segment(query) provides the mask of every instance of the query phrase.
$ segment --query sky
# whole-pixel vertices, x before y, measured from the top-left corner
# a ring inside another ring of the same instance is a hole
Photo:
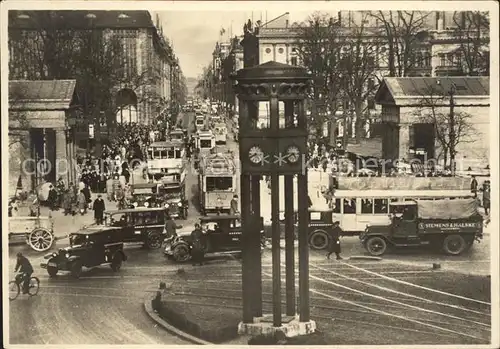
[[[170,41],[173,47],[175,53],[179,58],[180,65],[186,77],[198,78],[203,73],[203,67],[207,66],[212,60],[212,53],[215,47],[216,41],[228,41],[232,29],[232,37],[243,34],[243,26],[249,18],[250,20],[253,14],[254,22],[261,19],[264,24],[266,21],[266,14],[268,21],[285,13],[286,9],[282,11],[245,11],[236,12],[216,11],[211,12],[205,11],[197,11],[184,12],[180,11],[156,12],[159,16],[163,29],[164,34]],[[290,12],[290,23],[304,20],[311,12]],[[223,27],[226,32],[221,38],[220,33]]]

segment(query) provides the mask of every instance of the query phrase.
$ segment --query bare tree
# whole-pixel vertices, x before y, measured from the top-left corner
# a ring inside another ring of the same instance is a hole
[[[456,51],[461,61],[463,74],[475,76],[484,75],[489,75],[489,35],[490,23],[489,12],[475,11],[463,11],[454,13],[453,19],[455,26],[454,35],[459,44]]]
[[[9,140],[9,149],[16,146],[20,146],[22,150],[28,147],[27,138],[23,136],[22,132],[29,129],[29,123],[27,114],[23,107],[24,101],[23,91],[16,87],[14,87],[9,89],[9,128],[8,132]]]
[[[377,77],[375,73],[375,50],[379,46],[378,37],[368,30],[363,21],[358,25],[354,26],[349,29],[349,34],[345,36],[345,40],[341,43],[342,45],[341,61],[339,67],[342,73],[341,82],[344,97],[349,101],[349,112],[354,118],[355,128],[354,126],[356,140],[358,143],[363,133],[363,128],[369,116],[369,111],[367,101],[368,97],[372,96],[377,90]],[[346,126],[343,134],[347,135],[346,130]]]
[[[456,112],[453,92],[445,93],[442,89],[435,87],[430,87],[425,90],[420,102],[421,107],[416,112],[417,115],[421,122],[433,124],[434,128],[435,136],[441,148],[441,153],[444,165],[450,167],[451,171],[455,172],[455,160],[457,152],[457,148],[459,144],[475,142],[475,130],[472,121],[472,115],[462,111]]]
[[[423,48],[427,30],[426,23],[432,12],[414,11],[375,11],[368,14],[372,18],[376,19],[380,25],[379,32],[383,37],[388,49],[386,54],[382,59],[387,65],[390,77],[403,77],[411,75],[416,67],[429,60],[431,52],[422,54],[419,51]]]
[[[316,13],[293,29],[297,32],[297,39],[296,44],[298,57],[301,63],[313,76],[315,82],[312,95],[313,103],[312,117],[313,119],[312,125],[315,129],[317,135],[321,135],[326,121],[336,123],[335,117],[336,113],[339,108],[338,101],[341,91],[340,81],[342,77],[342,73],[339,68],[340,60],[340,47],[339,43],[342,39],[342,32],[338,23],[328,14]],[[331,135],[330,142],[335,144],[334,133]],[[331,119],[328,120],[327,112],[331,114]]]

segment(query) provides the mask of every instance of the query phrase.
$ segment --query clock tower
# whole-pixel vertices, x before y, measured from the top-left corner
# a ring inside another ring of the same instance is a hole
[[[307,227],[309,218],[308,206],[307,167],[307,118],[304,105],[311,86],[311,77],[303,68],[279,63],[272,61],[263,64],[239,70],[233,77],[235,90],[239,101],[239,145],[241,176],[240,182],[242,225],[243,229],[242,244],[243,321],[239,327],[240,333],[249,333],[254,322],[272,322],[273,328],[277,329],[293,321],[297,322],[307,329],[307,333],[314,331],[315,323],[309,319],[309,275],[308,268],[309,252]],[[271,184],[273,314],[264,317],[262,313],[262,279],[260,245],[260,233],[253,223],[260,217],[260,183],[258,179],[263,175],[271,176]],[[285,199],[285,262],[286,284],[286,317],[281,314],[281,269],[279,203],[279,185],[280,177],[284,177]],[[298,223],[299,249],[299,287],[300,307],[298,313],[296,307],[294,245],[294,223]],[[294,177],[297,177],[298,211],[298,222],[294,221]]]

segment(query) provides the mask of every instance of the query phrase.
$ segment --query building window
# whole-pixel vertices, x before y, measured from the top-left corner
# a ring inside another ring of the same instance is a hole
[[[296,49],[294,46],[291,50],[292,53],[296,53]]]
[[[279,48],[278,51],[280,54],[283,54],[284,50],[283,48]]]
[[[291,57],[291,65],[295,66],[299,65],[297,63],[297,57]]]
[[[448,65],[446,63],[446,55],[442,53],[440,55],[439,53],[440,65],[440,66],[444,66]]]
[[[270,48],[266,48],[265,52],[268,54],[272,53],[271,52],[271,49]]]
[[[447,65],[453,66],[455,63],[455,59],[454,59],[455,57],[453,53],[449,53],[448,55],[447,53],[447,60],[448,64]]]
[[[431,65],[431,54],[428,52],[427,51],[424,55],[425,59],[424,60],[424,67],[430,67]]]

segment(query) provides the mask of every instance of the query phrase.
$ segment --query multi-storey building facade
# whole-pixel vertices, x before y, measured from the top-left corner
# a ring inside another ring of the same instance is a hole
[[[415,34],[415,40],[411,41],[411,54],[407,56],[404,69],[390,71],[389,64],[391,52],[393,56],[395,49],[390,47],[389,38],[383,26],[383,19],[388,20],[392,14],[392,25],[401,28],[408,23],[403,21],[404,14],[384,12],[369,13],[362,11],[340,11],[332,16],[339,29],[338,33],[348,41],[353,32],[352,28],[364,27],[364,39],[371,48],[374,69],[372,78],[367,79],[367,89],[373,92],[368,96],[363,106],[369,116],[365,122],[366,136],[376,135],[383,129],[376,125],[380,120],[381,109],[375,102],[376,82],[382,80],[384,76],[395,76],[422,77],[460,75],[487,75],[487,69],[481,69],[479,73],[470,69],[464,62],[468,50],[473,51],[478,47],[480,52],[484,51],[485,61],[490,60],[487,55],[489,38],[488,25],[484,24],[484,30],[477,31],[473,29],[480,21],[468,12],[444,12],[440,11],[414,13],[413,26],[406,30]],[[262,24],[258,22],[258,46],[259,64],[271,61],[294,65],[302,65],[299,52],[301,31],[296,24],[291,22],[289,12]],[[346,126],[352,128],[348,134],[355,136],[355,118],[345,117],[352,113],[352,103],[345,95],[339,102],[335,112],[337,121],[325,127],[324,134],[334,133],[338,136],[343,136]],[[467,21],[475,20],[476,25],[470,26]],[[470,48],[471,38],[476,46]],[[395,48],[401,53],[403,48]],[[393,38],[392,45],[398,42]],[[396,61],[396,65],[401,63]]]
[[[49,44],[57,46],[52,48],[60,55],[68,54],[62,44],[71,44],[71,39],[81,33],[91,31],[102,34],[106,41],[117,39],[122,50],[122,66],[117,75],[117,83],[113,88],[114,100],[110,104],[115,108],[116,122],[133,122],[150,123],[166,102],[172,102],[172,91],[176,90],[173,84],[178,82],[178,63],[167,40],[163,37],[158,18],[156,27],[148,11],[9,11],[9,79],[41,80],[63,78],[75,78],[78,82],[79,77],[74,68],[61,66],[55,67],[50,64]],[[57,34],[56,40],[46,40],[47,36]],[[61,61],[60,57],[53,57]]]

